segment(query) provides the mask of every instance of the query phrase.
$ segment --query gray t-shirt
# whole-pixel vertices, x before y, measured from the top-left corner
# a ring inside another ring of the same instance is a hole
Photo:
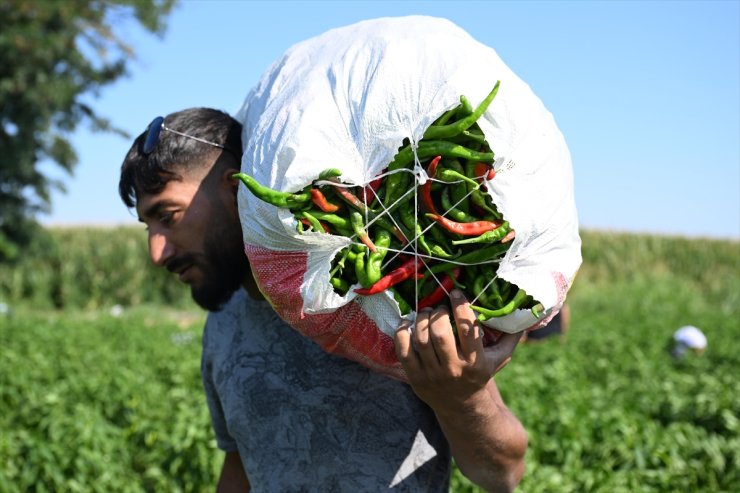
[[[432,411],[416,397],[408,385],[371,371],[356,363],[329,354],[280,320],[268,303],[250,298],[244,290],[238,290],[222,311],[209,313],[203,337],[202,377],[219,449],[239,452],[254,492],[349,491],[371,491],[448,492],[450,477],[450,450]]]

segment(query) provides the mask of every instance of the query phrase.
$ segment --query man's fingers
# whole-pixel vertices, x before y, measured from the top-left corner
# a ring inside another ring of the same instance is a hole
[[[476,317],[475,313],[471,308],[464,295],[459,289],[453,289],[450,294],[450,298],[456,326],[460,345],[460,351],[463,358],[470,362],[474,362],[476,358],[482,355],[483,346],[482,342],[480,329],[476,321]]]
[[[437,358],[439,362],[445,365],[458,359],[458,350],[450,319],[449,309],[443,305],[436,308],[430,315],[430,319],[429,337]]]
[[[510,362],[512,358],[510,357],[508,357],[496,367],[493,373],[494,375],[498,373],[500,371]]]
[[[494,374],[502,369],[509,362],[518,343],[522,336],[523,332],[513,334],[503,333],[496,343],[493,345],[485,348],[485,356],[488,364]]]
[[[414,346],[418,354],[422,364],[429,364],[436,361],[437,359],[433,344],[431,340],[430,329],[432,309],[423,309],[417,313],[416,325],[412,335]]]
[[[394,340],[395,350],[397,357],[404,368],[404,369],[409,370],[418,367],[418,358],[412,346],[411,326],[411,322],[404,320],[399,326],[395,333]]]
[[[503,333],[495,345],[500,347],[507,355],[511,356],[515,349],[524,332],[519,332],[511,334],[507,333]]]

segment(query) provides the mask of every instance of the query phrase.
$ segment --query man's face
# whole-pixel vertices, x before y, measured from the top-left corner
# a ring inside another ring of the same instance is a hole
[[[141,194],[137,202],[137,210],[140,220],[147,225],[150,257],[155,264],[166,268],[179,276],[180,281],[190,285],[193,299],[203,308],[212,311],[218,310],[243,283],[248,272],[248,262],[244,253],[240,225],[232,188],[226,178],[185,175],[181,181],[171,180],[160,192],[153,194]]]

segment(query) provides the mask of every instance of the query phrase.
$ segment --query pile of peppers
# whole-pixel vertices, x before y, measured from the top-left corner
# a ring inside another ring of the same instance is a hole
[[[493,168],[494,154],[476,122],[495,98],[500,85],[498,81],[486,98],[474,109],[465,96],[461,96],[459,105],[441,115],[425,132],[415,149],[407,139],[384,171],[364,187],[342,183],[340,169],[328,168],[299,193],[277,191],[264,186],[245,173],[235,174],[256,197],[277,207],[288,209],[295,215],[298,233],[311,232],[346,236],[354,241],[335,256],[330,267],[330,282],[337,293],[344,296],[352,289],[359,295],[370,296],[386,291],[391,292],[402,314],[445,303],[453,287],[462,288],[481,321],[511,313],[517,309],[531,309],[538,318],[541,305],[523,290],[495,276],[498,264],[512,243],[515,233],[499,212],[486,191],[485,182],[496,178]],[[419,172],[419,165],[426,175]]]

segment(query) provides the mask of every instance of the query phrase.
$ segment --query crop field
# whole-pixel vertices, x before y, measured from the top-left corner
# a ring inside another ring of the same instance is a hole
[[[583,232],[584,264],[569,297],[573,322],[565,339],[520,345],[512,361],[496,378],[505,400],[529,431],[528,469],[518,491],[525,493],[544,492],[728,492],[740,492],[740,247],[738,242],[609,233]],[[187,300],[187,293],[175,290],[142,267],[140,231],[121,232],[55,231],[52,240],[66,256],[57,258],[53,249],[43,248],[44,257],[11,267],[0,266],[0,319],[0,492],[213,492],[222,456],[215,445],[199,377],[200,332],[205,315]],[[709,342],[705,355],[674,360],[666,350],[675,329],[688,324],[702,328]],[[450,487],[452,492],[479,492],[457,472]],[[132,237],[127,251],[120,245]]]

